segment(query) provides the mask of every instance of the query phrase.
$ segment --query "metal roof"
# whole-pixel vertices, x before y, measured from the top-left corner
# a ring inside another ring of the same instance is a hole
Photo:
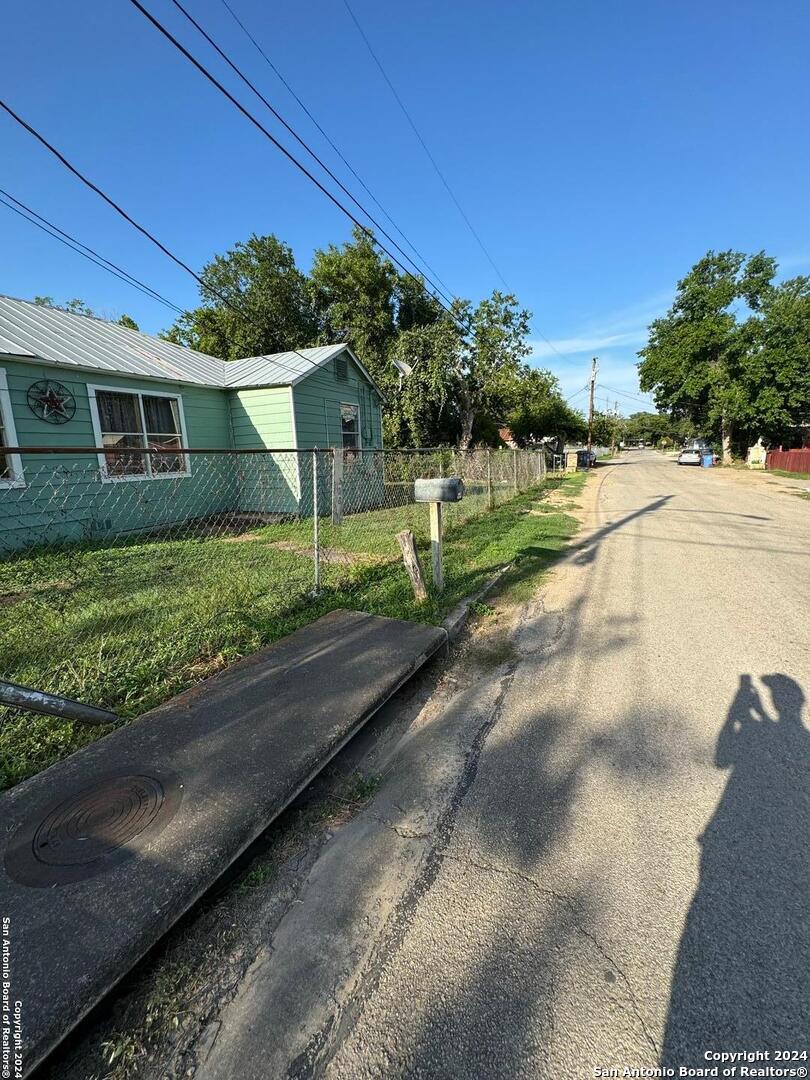
[[[344,344],[301,349],[299,353],[291,351],[241,359],[225,363],[225,385],[230,388],[245,388],[257,386],[295,384],[348,347]]]
[[[95,317],[75,314],[0,295],[0,356],[39,361],[55,366],[120,374],[226,389],[295,384],[345,349],[351,352],[345,344],[322,346],[230,361],[226,361]],[[372,384],[372,380],[352,352],[353,358]]]

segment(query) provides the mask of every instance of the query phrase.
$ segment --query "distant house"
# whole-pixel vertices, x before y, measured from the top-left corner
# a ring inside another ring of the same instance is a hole
[[[0,296],[0,536],[13,548],[42,538],[89,537],[166,524],[229,509],[272,514],[311,513],[313,498],[311,455],[183,455],[182,448],[290,451],[329,447],[349,450],[348,484],[356,487],[355,503],[372,500],[380,485],[361,481],[376,456],[356,453],[382,449],[381,392],[348,345],[337,344],[227,362],[106,321]],[[12,446],[98,447],[98,455],[27,455],[2,452]],[[58,483],[59,521],[43,518],[43,488]],[[112,448],[145,447],[162,450],[160,456],[104,453]],[[120,497],[110,498],[115,484]]]

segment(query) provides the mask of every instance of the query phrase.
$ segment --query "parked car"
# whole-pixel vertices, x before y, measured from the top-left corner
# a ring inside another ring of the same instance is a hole
[[[702,462],[703,455],[713,453],[712,445],[706,440],[702,439],[695,439],[685,444],[678,455],[677,462],[680,465],[690,464],[700,466]]]

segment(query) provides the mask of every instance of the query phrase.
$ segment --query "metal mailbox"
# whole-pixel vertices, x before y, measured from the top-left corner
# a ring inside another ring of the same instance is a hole
[[[445,477],[447,478],[423,479],[415,479],[414,484],[414,497],[416,502],[440,503],[459,502],[464,496],[464,484],[462,479],[458,477]]]

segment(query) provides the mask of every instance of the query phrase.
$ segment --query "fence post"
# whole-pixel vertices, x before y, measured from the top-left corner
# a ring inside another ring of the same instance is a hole
[[[332,452],[332,524],[338,526],[342,524],[343,510],[343,483],[344,449],[335,447]]]
[[[518,449],[512,450],[513,456],[513,482],[514,492],[518,493],[519,489],[518,482]]]
[[[313,501],[313,546],[314,568],[314,595],[318,594],[320,590],[320,549],[319,526],[318,483],[318,451],[316,446],[312,451]]]
[[[492,482],[491,449],[486,449],[486,469],[487,491],[487,505],[489,510],[494,509],[494,498]]]

